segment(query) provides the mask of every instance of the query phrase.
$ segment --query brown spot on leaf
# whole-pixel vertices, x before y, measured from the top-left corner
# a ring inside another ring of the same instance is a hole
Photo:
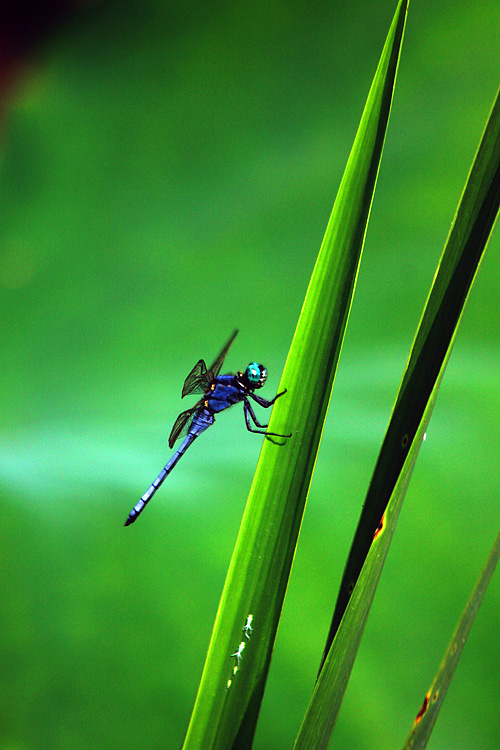
[[[375,531],[374,535],[373,540],[375,540],[383,529],[385,525],[385,512],[384,514],[379,524],[379,525]]]
[[[421,708],[415,719],[415,724],[418,724],[423,717],[427,710],[429,702],[430,696],[428,692],[425,697]]]

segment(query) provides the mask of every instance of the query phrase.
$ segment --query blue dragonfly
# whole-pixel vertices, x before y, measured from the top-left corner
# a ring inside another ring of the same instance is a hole
[[[192,394],[203,394],[201,399],[192,407],[179,415],[174,424],[169,439],[169,447],[173,448],[174,444],[179,438],[184,437],[182,444],[132,510],[125,523],[126,527],[135,521],[182,456],[197,437],[214,423],[216,414],[242,401],[247,429],[251,432],[272,436],[286,438],[291,436],[266,431],[268,425],[260,424],[248,399],[252,399],[265,409],[271,407],[278,398],[286,393],[286,389],[269,401],[255,394],[254,390],[262,388],[267,378],[267,369],[261,364],[253,362],[248,365],[244,373],[239,371],[235,374],[218,376],[224,360],[238,332],[235,330],[211,367],[207,369],[204,359],[200,359],[186,378],[182,392],[182,397]],[[258,429],[252,427],[250,419]]]

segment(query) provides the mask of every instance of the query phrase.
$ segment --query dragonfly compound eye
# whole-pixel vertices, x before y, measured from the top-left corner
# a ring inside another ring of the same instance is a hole
[[[263,365],[253,362],[248,365],[245,373],[247,380],[251,387],[256,388],[261,388],[264,384],[267,378],[267,369]]]

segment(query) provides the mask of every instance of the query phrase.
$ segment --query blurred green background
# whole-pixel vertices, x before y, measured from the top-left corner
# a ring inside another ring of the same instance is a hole
[[[230,372],[257,358],[271,373],[263,396],[275,394],[316,255],[397,1],[183,3],[150,0],[85,4],[49,37],[8,95],[0,147],[1,430],[0,749],[179,748],[189,719],[225,575],[262,441],[246,432],[239,408],[227,413],[187,454],[136,525],[123,529],[128,512],[168,459],[168,431],[180,410],[182,381],[200,356],[210,361],[235,326],[241,330],[226,363]],[[274,655],[255,745],[264,750],[291,747],[313,686],[346,556],[418,320],[468,171],[499,82],[499,0],[412,0],[389,129],[355,298]],[[410,488],[332,742],[334,748],[382,750],[401,746],[498,530],[500,406],[500,241],[497,229],[474,288]],[[495,577],[480,611],[431,741],[433,750],[499,747],[500,589]]]

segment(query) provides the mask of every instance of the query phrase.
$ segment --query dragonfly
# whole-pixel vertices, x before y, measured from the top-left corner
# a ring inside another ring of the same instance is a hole
[[[202,394],[202,398],[192,407],[179,415],[174,424],[169,437],[169,446],[171,450],[177,440],[184,437],[181,445],[131,511],[125,523],[125,527],[135,522],[158,489],[196,438],[214,423],[216,414],[242,401],[247,430],[254,433],[283,438],[287,438],[292,436],[267,431],[268,426],[259,422],[250,402],[250,398],[265,409],[271,407],[277,399],[286,393],[286,389],[276,395],[273,399],[269,400],[257,395],[254,391],[263,387],[267,378],[267,370],[264,365],[252,361],[243,372],[239,371],[235,374],[219,375],[226,356],[238,332],[235,330],[209,369],[203,359],[199,360],[186,378],[182,391],[182,397],[193,394]]]

